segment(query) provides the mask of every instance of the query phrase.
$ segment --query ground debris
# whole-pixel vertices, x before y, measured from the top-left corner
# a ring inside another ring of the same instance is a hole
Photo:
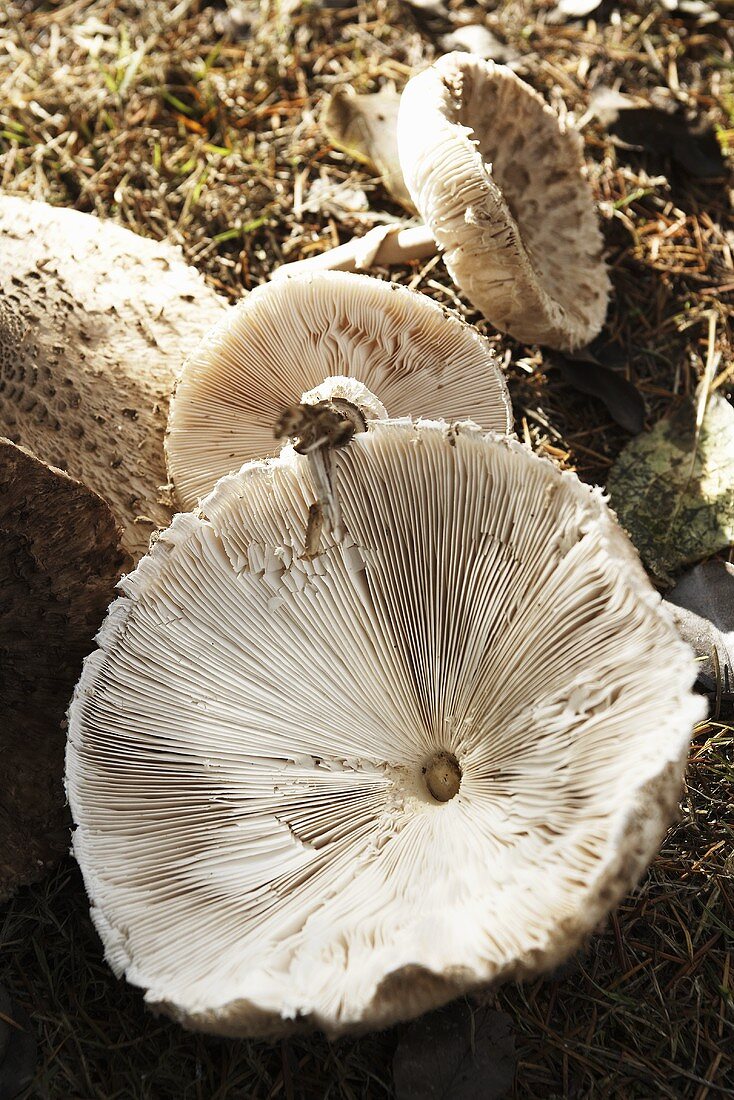
[[[397,1100],[499,1100],[509,1094],[515,1071],[515,1044],[511,1016],[485,1007],[474,1010],[465,999],[460,999],[443,1008],[428,1014],[403,1029],[393,1060],[393,1075]]]

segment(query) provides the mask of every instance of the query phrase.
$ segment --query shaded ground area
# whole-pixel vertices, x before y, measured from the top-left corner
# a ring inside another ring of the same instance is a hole
[[[602,5],[584,22],[549,22],[553,3],[436,4],[429,12],[394,0],[371,0],[348,8],[316,3],[207,4],[204,0],[75,0],[57,3],[12,0],[0,9],[0,186],[5,190],[108,216],[145,235],[177,241],[214,287],[234,298],[263,280],[281,259],[295,259],[401,213],[368,172],[324,143],[316,124],[324,95],[348,84],[367,92],[392,81],[400,88],[411,72],[437,54],[452,9],[491,28],[518,56],[517,71],[559,109],[582,121],[591,178],[600,204],[615,294],[604,336],[615,342],[618,367],[643,392],[650,424],[694,391],[712,342],[721,359],[712,385],[724,394],[734,386],[732,343],[734,227],[729,208],[730,179],[697,178],[663,153],[622,147],[590,111],[594,93],[604,86],[689,111],[714,126],[722,149],[734,148],[733,11],[723,3],[716,21],[650,4]],[[491,1000],[515,1018],[519,1057],[514,1094],[519,1097],[690,1097],[695,1100],[734,1095],[731,947],[734,922],[733,730],[724,715],[697,732],[682,815],[645,880],[583,953],[553,978],[501,989]],[[41,1065],[30,1096],[87,1099],[382,1097],[393,1096],[391,1062],[400,1029],[333,1045],[314,1037],[272,1045],[201,1038],[146,1013],[138,993],[115,981],[102,960],[78,873],[69,862],[43,884],[23,892],[3,915],[0,975],[38,1027]],[[507,364],[520,436],[588,479],[601,481],[628,437],[599,403],[568,386],[553,354],[490,336]],[[439,259],[393,274],[487,328],[453,287]]]
[[[724,819],[731,792],[731,731],[717,724],[696,740],[683,819],[671,832],[655,864],[637,892],[625,901],[604,930],[557,975],[520,986],[508,985],[489,1000],[515,1019],[518,1062],[514,1095],[521,1097],[716,1097],[732,1095],[731,935],[733,927],[731,822]],[[316,1036],[275,1043],[222,1040],[192,1034],[145,1011],[140,994],[112,977],[91,924],[80,874],[71,861],[44,883],[26,890],[12,903],[2,924],[2,978],[28,1010],[38,1030],[42,1064],[31,1096],[107,1100],[221,1100],[392,1097],[392,1059],[401,1029],[332,1044]]]

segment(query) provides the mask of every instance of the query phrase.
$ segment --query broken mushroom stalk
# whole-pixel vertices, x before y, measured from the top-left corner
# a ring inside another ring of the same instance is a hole
[[[153,530],[170,522],[171,508],[162,489],[167,480],[163,449],[168,399],[183,357],[193,350],[204,332],[224,313],[226,303],[208,287],[175,247],[140,237],[117,225],[77,211],[0,195],[0,433],[29,448],[44,461],[61,468],[103,496],[123,529],[123,546],[135,560],[146,550]]]
[[[274,281],[319,271],[365,271],[375,267],[389,267],[431,257],[439,250],[432,230],[425,225],[407,227],[400,223],[377,226],[362,235],[334,248],[305,259],[281,265],[274,270],[271,277]]]
[[[583,146],[579,134],[566,126],[536,92],[506,67],[460,52],[448,54],[409,81],[401,98],[398,120],[398,146],[405,183],[425,225],[417,227],[381,226],[331,252],[277,268],[274,279],[330,266],[353,270],[421,258],[439,249],[454,282],[496,328],[522,341],[568,350],[588,342],[600,331],[606,313],[610,283],[602,256],[602,240],[591,190],[584,175]]]
[[[457,419],[470,417],[486,428],[506,433],[512,429],[512,412],[506,384],[489,342],[455,314],[413,290],[364,276],[337,272],[325,272],[262,285],[229,311],[185,362],[171,402],[166,446],[167,468],[179,504],[189,510],[214,487],[219,478],[249,461],[278,452],[273,433],[285,408],[337,398],[358,405],[366,419],[422,414]]]
[[[366,431],[371,419],[387,419],[387,412],[378,400],[360,383],[348,378],[331,378],[303,397],[302,402],[285,410],[275,425],[275,439],[291,438],[296,453],[306,456],[309,462],[317,498],[310,510],[306,543],[309,553],[315,555],[318,550],[321,531],[324,524],[328,533],[338,540],[343,534],[338,497],[335,491],[332,452],[347,445],[356,433]]]
[[[690,690],[697,669],[601,494],[510,439],[466,423],[376,419],[331,454],[344,535],[308,548],[310,512],[318,493],[308,459],[292,448],[222,479],[197,513],[181,513],[123,585],[78,685],[69,714],[66,786],[75,822],[74,845],[109,964],[145,992],[145,1000],[188,1026],[228,1035],[271,1036],[317,1027],[333,1036],[407,1019],[475,988],[553,968],[572,952],[642,874],[676,809],[691,730],[704,708]]]

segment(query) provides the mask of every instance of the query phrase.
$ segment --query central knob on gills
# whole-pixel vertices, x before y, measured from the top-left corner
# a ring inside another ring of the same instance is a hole
[[[448,802],[458,793],[461,782],[461,769],[454,755],[446,752],[439,752],[426,763],[422,770],[426,785],[431,795],[439,802]]]

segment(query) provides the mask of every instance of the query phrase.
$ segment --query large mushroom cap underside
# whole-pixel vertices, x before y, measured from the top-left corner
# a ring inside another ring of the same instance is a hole
[[[0,438],[0,751],[2,758],[2,781],[0,785],[0,902],[22,885],[40,878],[69,848],[69,828],[63,785],[64,736],[62,724],[71,694],[124,564],[117,527],[106,502],[85,487],[8,441]]]
[[[402,170],[413,199],[443,252],[451,276],[494,326],[527,343],[537,342],[560,348],[574,348],[591,340],[600,330],[606,314],[610,285],[602,254],[602,240],[590,187],[583,174],[582,142],[578,133],[565,127],[544,100],[508,68],[462,53],[451,53],[409,81],[401,100],[398,127]]]
[[[160,491],[166,480],[163,444],[169,395],[183,359],[222,313],[225,305],[173,246],[141,238],[118,225],[75,211],[1,195],[0,214],[0,432],[91,487],[108,501],[123,529],[123,546],[136,558],[146,550],[152,530],[169,523],[171,512]]]
[[[330,377],[349,377],[365,384],[393,417],[408,415],[442,416],[448,419],[471,417],[484,428],[505,432],[512,429],[512,413],[506,385],[488,342],[454,314],[408,288],[345,272],[326,272],[263,285],[230,312],[208,336],[184,366],[171,407],[166,447],[169,472],[180,504],[191,509],[225,475],[250,460],[274,454],[279,449],[273,430],[283,410]]]
[[[466,425],[380,421],[333,456],[346,536],[312,556],[305,549],[313,489],[307,463],[289,449],[277,460],[252,464],[222,481],[197,514],[180,514],[125,586],[90,657],[70,712],[67,784],[75,822],[74,844],[110,963],[162,1007],[190,1026],[232,1034],[269,1034],[315,1025],[332,1034],[408,1018],[476,986],[554,965],[574,949],[639,876],[657,847],[678,798],[690,732],[701,705],[689,691],[696,669],[600,495],[507,438]]]

